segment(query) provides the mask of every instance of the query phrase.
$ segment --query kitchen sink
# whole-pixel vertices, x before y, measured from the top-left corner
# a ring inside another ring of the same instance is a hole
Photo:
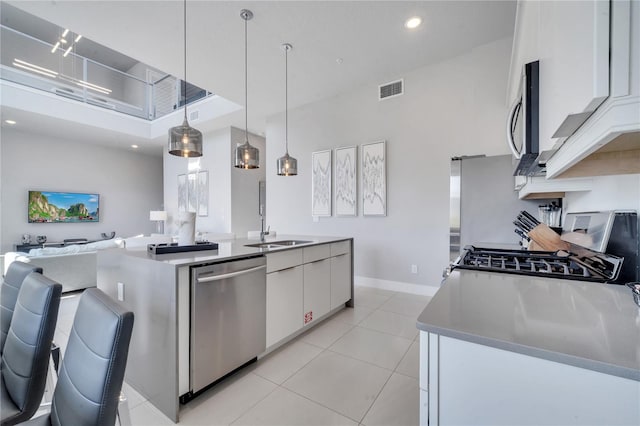
[[[284,246],[274,244],[272,243],[257,243],[255,244],[248,244],[244,246],[249,247],[253,247],[257,248],[266,249],[281,248]]]
[[[290,246],[304,244],[312,243],[314,241],[298,240],[285,240],[281,241],[275,241],[270,243],[272,244],[282,246]]]
[[[247,244],[246,247],[252,247],[264,249],[273,249],[304,244],[312,243],[314,241],[300,240],[284,240],[280,241],[266,242],[263,243]]]

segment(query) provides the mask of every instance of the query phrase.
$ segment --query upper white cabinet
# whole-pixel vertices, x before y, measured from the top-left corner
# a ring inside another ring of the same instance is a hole
[[[640,134],[636,133],[629,143],[629,133],[640,132],[640,2],[627,0],[585,0],[571,1],[556,0],[552,1],[518,1],[507,102],[511,103],[515,99],[523,63],[540,60],[540,113],[539,117],[540,151],[557,150],[547,162],[547,178],[592,176],[625,172],[640,173],[639,166],[621,164],[630,159],[637,159],[640,154]],[[588,167],[581,167],[579,171],[569,169],[586,159],[590,162]],[[617,140],[623,134],[624,141]]]

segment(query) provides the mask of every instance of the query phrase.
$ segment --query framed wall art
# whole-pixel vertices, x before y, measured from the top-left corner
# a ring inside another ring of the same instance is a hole
[[[372,216],[386,216],[387,210],[386,185],[386,166],[385,141],[362,144],[361,155],[361,171],[362,193],[362,203],[363,215]]]
[[[187,178],[186,174],[181,174],[177,176],[178,184],[177,182],[178,188],[178,212],[187,212],[187,201],[188,193]]]
[[[332,195],[331,191],[332,187],[332,150],[312,152],[312,216],[331,216],[332,212]]]
[[[209,193],[208,178],[208,171],[199,171],[197,175],[198,201],[198,206],[197,208],[198,216],[208,216],[208,197]]]
[[[356,169],[357,159],[357,146],[352,147],[335,148],[335,187],[334,192],[335,212],[336,216],[357,216],[357,173]]]
[[[197,212],[198,197],[197,186],[198,181],[197,180],[197,173],[189,173],[187,176],[187,184],[188,188],[187,199],[187,211],[193,213]]]

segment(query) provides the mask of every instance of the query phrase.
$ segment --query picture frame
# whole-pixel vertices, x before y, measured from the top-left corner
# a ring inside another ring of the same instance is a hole
[[[386,140],[361,145],[361,166],[362,204],[363,216],[387,216],[387,210],[386,169]]]
[[[185,211],[196,213],[198,204],[198,189],[197,182],[198,184],[197,176],[197,172],[187,174],[187,185],[188,189],[187,194],[187,210]]]
[[[180,174],[177,176],[178,196],[178,212],[187,212],[187,203],[188,193],[187,178],[186,174]]]
[[[197,175],[197,183],[198,193],[197,208],[198,216],[203,217],[208,216],[208,198],[209,193],[208,176],[208,171],[199,171]]]
[[[335,177],[334,200],[334,207],[336,216],[357,216],[357,146],[335,148]]]
[[[332,150],[312,152],[312,216],[331,216],[332,212]]]

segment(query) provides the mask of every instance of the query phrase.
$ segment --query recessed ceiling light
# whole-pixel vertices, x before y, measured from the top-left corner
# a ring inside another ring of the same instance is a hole
[[[139,146],[135,144],[134,144],[130,146],[132,147],[130,148],[137,149]]]
[[[415,16],[408,19],[405,23],[405,27],[409,29],[414,29],[421,25],[422,19],[419,17]]]
[[[4,121],[6,122],[4,123],[6,123],[10,125],[12,125],[16,124],[16,121],[8,119]]]

